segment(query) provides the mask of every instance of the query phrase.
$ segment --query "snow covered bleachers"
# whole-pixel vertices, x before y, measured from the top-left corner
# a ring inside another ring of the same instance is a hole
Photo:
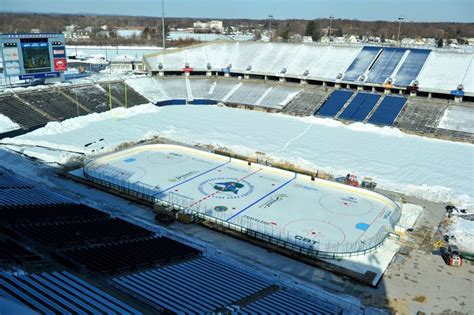
[[[49,118],[36,111],[29,107],[13,96],[9,95],[0,96],[0,113],[10,118],[14,122],[18,124],[23,128],[26,129],[46,124],[49,120]]]
[[[409,86],[417,77],[424,65],[426,60],[430,54],[432,50],[424,49],[409,49],[406,57],[395,75],[393,84],[397,86]]]
[[[377,56],[381,52],[382,48],[381,47],[365,46],[360,52],[351,64],[347,70],[344,74],[343,81],[357,81],[361,75],[363,75],[372,63]]]
[[[186,262],[112,279],[111,283],[125,292],[136,297],[159,310],[167,310],[179,314],[189,314],[194,313],[207,314],[234,303],[245,298],[256,294],[272,285],[272,283],[247,272],[241,271],[222,262],[206,258],[200,258]]]
[[[368,120],[368,122],[374,124],[391,126],[394,122],[407,101],[406,97],[394,96],[385,96],[385,97],[372,115]]]
[[[458,85],[465,85],[464,88],[465,92],[469,92],[474,94],[474,86],[472,86],[474,65],[474,54],[470,54],[454,52],[437,52],[435,53],[431,53],[417,79],[419,83],[420,90],[425,91],[433,91],[441,93],[449,93],[453,90],[457,89]]]
[[[164,54],[155,54],[144,57],[153,72],[162,71],[181,71],[186,63],[196,71],[221,71],[229,66],[231,73],[242,74],[246,73],[258,75],[281,76],[298,79],[321,80],[333,82],[340,79],[346,82],[358,82],[369,85],[382,85],[386,83],[392,84],[397,87],[406,87],[419,80],[421,90],[444,93],[448,93],[460,84],[464,84],[464,91],[474,94],[474,80],[468,75],[474,68],[473,53],[448,52],[437,50],[413,48],[351,45],[334,45],[330,46],[311,44],[244,42],[215,42],[188,48],[168,51]],[[157,68],[161,62],[162,68]],[[444,76],[448,68],[448,75]]]
[[[342,313],[342,309],[333,303],[325,302],[319,300],[317,301],[301,296],[301,294],[286,292],[288,291],[279,290],[279,291],[264,297],[239,309],[236,314],[276,314],[274,313],[283,314],[314,314],[327,315],[334,314],[334,315]]]
[[[59,272],[45,273],[15,276],[4,273],[0,275],[0,296],[18,303],[27,307],[36,312],[43,314],[142,314],[136,310],[94,286],[66,271]]]
[[[380,98],[380,94],[366,93],[360,92],[356,94],[356,95],[349,104],[339,116],[339,118],[347,120],[357,121],[362,122],[374,107]]]
[[[386,80],[392,76],[392,74],[402,58],[406,51],[405,49],[401,48],[384,48],[382,52],[379,57],[371,68],[365,82],[370,83],[375,83],[382,84],[386,82]]]
[[[159,84],[158,80],[148,77],[143,77],[141,78],[126,79],[125,82],[136,91],[148,99],[149,101],[154,103],[169,100],[170,98]]]
[[[185,78],[181,77],[169,77],[158,80],[158,83],[161,87],[171,99],[188,99],[188,94],[186,82]]]
[[[335,90],[329,97],[321,107],[315,114],[319,116],[334,117],[341,109],[352,96],[353,92],[349,90]]]

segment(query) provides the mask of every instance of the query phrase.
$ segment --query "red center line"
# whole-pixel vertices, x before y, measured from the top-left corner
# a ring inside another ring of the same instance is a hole
[[[215,195],[224,192],[222,191],[216,190],[216,191],[212,193],[207,195],[199,200],[191,204],[189,207],[191,207],[198,203],[199,203]],[[249,177],[261,171],[263,169],[259,169],[237,180],[236,183],[237,183],[244,180]]]

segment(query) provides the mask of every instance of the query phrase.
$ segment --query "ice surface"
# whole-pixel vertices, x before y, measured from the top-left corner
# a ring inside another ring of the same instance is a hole
[[[106,113],[80,117],[59,123],[51,123],[41,129],[13,139],[3,139],[4,142],[35,144],[91,152],[84,145],[102,138],[107,151],[117,147],[122,143],[136,141],[158,135],[191,144],[201,143],[223,146],[244,154],[253,154],[258,150],[274,158],[287,160],[306,168],[317,168],[329,171],[336,175],[355,174],[374,177],[380,188],[393,190],[434,201],[451,202],[458,205],[474,206],[473,168],[474,145],[407,135],[396,129],[358,123],[347,125],[331,120],[314,117],[301,118],[213,106],[171,106],[158,109],[148,105],[135,107],[127,111],[137,110],[130,118],[126,109],[118,108]],[[125,111],[120,116],[114,111]]]

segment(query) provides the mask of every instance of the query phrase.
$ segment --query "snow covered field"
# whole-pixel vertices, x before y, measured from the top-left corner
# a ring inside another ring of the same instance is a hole
[[[13,130],[19,129],[20,127],[19,125],[15,123],[9,118],[1,114],[0,115],[0,133],[2,133]]]
[[[3,142],[20,144],[41,145],[83,152],[113,149],[125,142],[132,142],[158,135],[174,140],[192,144],[209,144],[225,147],[244,154],[253,154],[259,150],[276,159],[283,159],[309,169],[319,168],[331,172],[335,175],[355,174],[374,177],[380,188],[396,191],[438,202],[447,202],[470,207],[474,206],[474,188],[472,184],[474,173],[474,145],[423,138],[405,134],[395,129],[379,127],[357,123],[346,126],[335,121],[313,117],[301,118],[213,106],[171,106],[157,109],[152,104],[125,109],[119,108],[109,112],[76,118],[59,123],[50,123],[46,127],[13,139],[4,139]],[[43,158],[47,155],[50,161],[67,159],[66,153],[42,152]],[[28,147],[23,147],[22,151],[28,155]],[[85,147],[89,142],[94,144]]]

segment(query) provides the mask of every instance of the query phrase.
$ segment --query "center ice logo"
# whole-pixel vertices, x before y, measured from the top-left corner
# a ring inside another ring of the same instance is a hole
[[[203,195],[211,197],[215,199],[236,199],[245,197],[249,195],[253,192],[254,187],[248,181],[236,178],[228,177],[221,177],[207,180],[199,184],[198,189]]]
[[[231,192],[235,194],[238,194],[239,190],[244,187],[244,185],[240,183],[236,182],[222,182],[214,184],[214,189],[225,192]]]

